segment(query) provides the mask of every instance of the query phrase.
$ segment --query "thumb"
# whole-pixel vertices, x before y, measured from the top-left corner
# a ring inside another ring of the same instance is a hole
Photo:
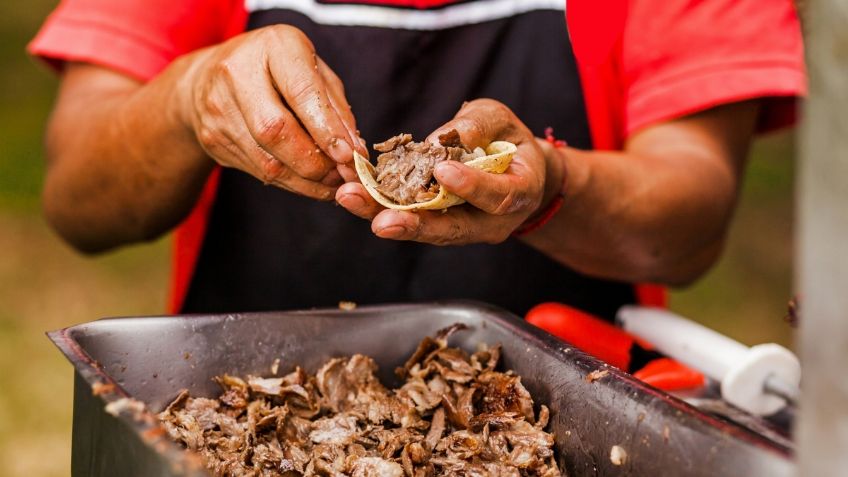
[[[511,128],[513,115],[509,109],[501,103],[490,99],[481,99],[464,104],[460,110],[453,119],[437,129],[426,138],[428,142],[439,143],[439,137],[453,130],[457,131],[463,144],[468,148],[485,147],[495,140],[506,139],[506,134]]]

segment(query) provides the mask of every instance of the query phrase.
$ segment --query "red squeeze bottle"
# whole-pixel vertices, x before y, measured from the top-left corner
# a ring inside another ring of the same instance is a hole
[[[652,351],[651,345],[631,335],[610,323],[585,312],[560,303],[548,302],[536,306],[527,313],[526,320],[576,347],[590,355],[626,372],[635,372],[634,376],[647,383],[667,391],[692,388],[702,386],[705,382],[702,374],[668,358],[661,357],[658,353]],[[630,368],[635,365],[641,368],[636,370]],[[651,359],[645,366],[645,358]]]

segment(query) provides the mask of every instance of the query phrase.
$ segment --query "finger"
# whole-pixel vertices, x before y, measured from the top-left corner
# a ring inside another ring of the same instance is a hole
[[[243,119],[236,117],[229,120],[229,127],[224,133],[238,152],[240,169],[263,181],[263,183],[276,186],[297,194],[320,200],[328,201],[334,197],[340,177],[329,174],[325,177],[335,181],[335,183],[323,183],[304,178],[253,141],[248,132],[246,123]]]
[[[359,178],[357,173],[355,169],[351,164],[347,163],[347,164],[337,164],[337,170],[340,175],[345,182],[359,182]]]
[[[224,152],[229,156],[225,162],[228,165],[260,179],[266,184],[270,184],[297,194],[321,200],[330,200],[334,197],[337,186],[341,182],[339,176],[328,175],[322,183],[307,180],[299,176],[279,161],[257,147],[255,153],[251,153],[249,146],[241,145],[229,138],[219,142],[212,149],[217,156]]]
[[[285,168],[270,185],[273,185],[297,194],[318,200],[325,201],[333,200],[335,196],[338,186],[319,183],[305,179],[291,172],[291,169]]]
[[[343,83],[333,70],[322,60],[318,57],[319,72],[324,78],[329,94],[329,98],[332,106],[342,119],[346,128],[354,127],[347,130],[351,143],[358,152],[365,157],[369,157],[369,153],[366,142],[360,136],[356,124],[352,109],[347,100],[345,95]]]
[[[475,207],[489,214],[498,215],[506,215],[527,210],[535,210],[534,200],[538,200],[530,192],[530,183],[524,176],[514,173],[494,174],[470,167],[456,161],[444,161],[436,165],[435,176],[440,184]]]
[[[362,184],[354,182],[350,182],[341,186],[336,193],[336,201],[346,209],[358,217],[370,220],[383,210],[385,209],[373,199]]]
[[[372,221],[372,232],[379,237],[387,239],[413,241],[437,245],[461,245],[481,242],[498,243],[508,238],[508,227],[503,218],[485,214],[473,209],[453,208],[444,213],[437,211],[422,211],[412,212],[387,209],[379,213]]]
[[[283,104],[280,97],[267,75],[259,71],[251,74],[237,84],[233,84],[231,88],[247,129],[254,142],[270,154],[290,167],[303,178],[320,182],[331,171],[335,169],[335,163],[318,148],[310,135],[302,128],[297,119]]]
[[[427,140],[431,142],[438,142],[438,137],[453,129],[457,131],[463,144],[472,149],[478,147],[484,147],[496,140],[511,140],[511,132],[513,115],[505,105],[493,100],[475,100],[464,105],[452,120],[436,130],[428,136]]]
[[[231,132],[230,128],[243,122],[243,118],[230,92],[231,88],[222,81],[209,81],[202,85],[203,91],[201,95],[203,98],[197,105],[195,132],[199,143],[206,153],[222,166],[235,168],[248,172],[252,167],[236,141],[237,134]]]
[[[348,131],[355,131],[355,124],[346,125],[344,120],[338,114],[329,99],[330,95],[318,70],[317,56],[312,45],[303,33],[295,29],[277,30],[290,32],[280,38],[268,55],[268,67],[274,82],[288,105],[321,149],[336,162],[344,163],[352,161],[352,151]]]
[[[323,184],[332,186],[337,187],[345,183],[346,182],[337,170],[331,170],[320,182]]]

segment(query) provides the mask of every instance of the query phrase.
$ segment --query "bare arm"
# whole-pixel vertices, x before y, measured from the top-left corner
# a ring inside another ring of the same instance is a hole
[[[271,27],[237,37],[223,44],[181,57],[147,85],[103,67],[83,64],[68,64],[56,105],[48,125],[47,142],[48,169],[43,196],[46,216],[59,233],[80,251],[95,252],[123,244],[157,237],[174,226],[190,211],[214,163],[242,170],[269,184],[321,200],[331,200],[343,176],[351,177],[352,146],[364,152],[340,80],[315,54],[311,44],[301,32],[289,27]]]
[[[380,237],[398,240],[413,240],[438,244],[497,243],[507,239],[521,224],[537,215],[560,192],[568,171],[565,204],[557,215],[544,227],[522,239],[559,262],[590,275],[612,279],[677,284],[688,283],[702,274],[718,257],[736,200],[737,193],[758,110],[755,101],[730,105],[650,127],[634,135],[621,152],[605,151],[557,150],[544,141],[536,139],[509,110],[492,100],[470,102],[445,128],[457,128],[466,144],[488,143],[494,140],[510,140],[520,146],[512,167],[499,177],[458,164],[439,164],[435,173],[441,184],[468,201],[469,205],[452,208],[447,213],[420,211],[416,213],[380,209],[359,184],[345,184],[336,195],[340,203],[359,216],[372,220],[372,230]]]
[[[44,210],[49,221],[64,238],[81,250],[91,252],[134,241],[154,238],[185,216],[196,199],[213,164],[199,145],[190,129],[180,122],[175,95],[176,67],[146,86],[133,79],[100,67],[79,64],[68,66],[63,78],[57,103],[50,120],[47,135],[47,152],[48,168],[43,195]]]
[[[562,153],[548,149],[547,153],[560,157],[569,173],[564,207],[548,225],[524,238],[527,243],[577,270],[587,274],[622,280],[655,282],[676,285],[689,283],[705,272],[719,256],[735,205],[758,110],[757,102],[746,102],[721,107],[647,128],[631,137],[622,152],[566,150]]]

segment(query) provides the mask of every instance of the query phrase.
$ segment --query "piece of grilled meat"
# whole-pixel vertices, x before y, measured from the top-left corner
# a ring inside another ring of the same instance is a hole
[[[399,389],[387,390],[375,376],[377,365],[371,358],[359,354],[330,360],[313,377],[299,367],[286,376],[269,378],[221,376],[216,379],[224,390],[218,399],[193,398],[183,391],[159,416],[171,438],[201,455],[208,468],[217,476],[357,476],[381,477],[478,476],[540,476],[553,477],[561,475],[553,454],[554,436],[544,431],[550,413],[544,404],[535,416],[531,397],[515,373],[495,371],[500,357],[500,346],[482,347],[472,355],[446,345],[449,334],[464,327],[459,325],[441,331],[435,338],[426,337],[403,367],[396,371],[406,381]]]

